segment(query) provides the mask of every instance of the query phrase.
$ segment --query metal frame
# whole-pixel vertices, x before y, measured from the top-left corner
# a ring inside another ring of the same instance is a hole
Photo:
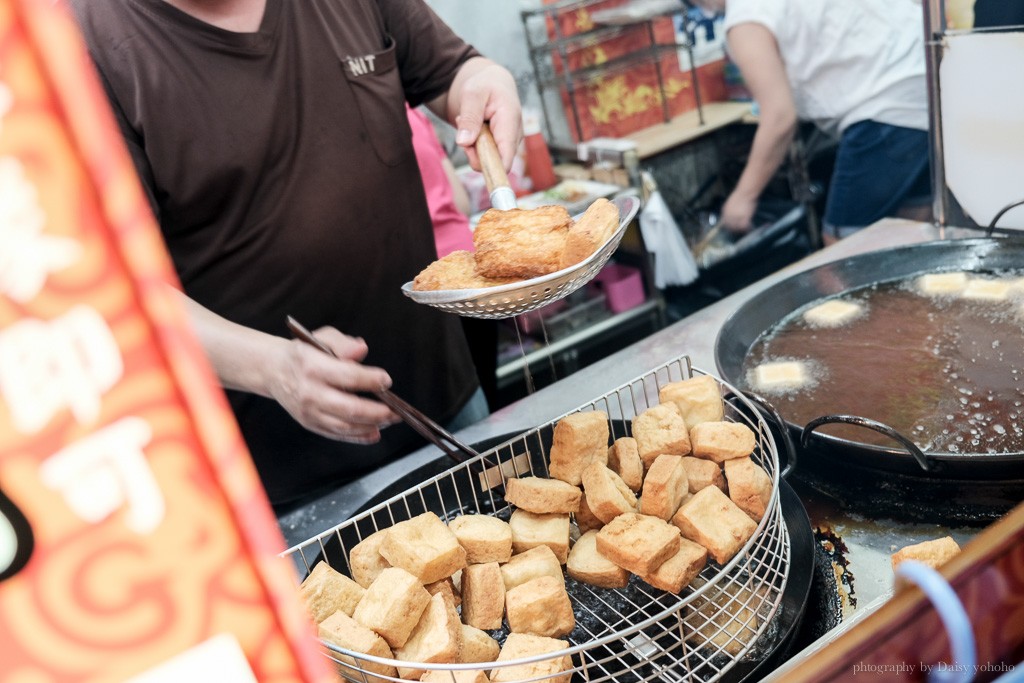
[[[453,682],[457,671],[504,668],[571,657],[571,669],[538,675],[530,681],[614,681],[618,683],[641,681],[716,681],[739,661],[765,657],[779,635],[772,627],[790,574],[790,542],[780,506],[778,453],[770,430],[752,402],[728,385],[720,383],[726,399],[726,419],[745,423],[755,432],[758,442],[752,457],[771,477],[772,492],[768,507],[754,534],[724,567],[710,561],[693,582],[678,595],[656,590],[634,576],[625,589],[599,589],[567,579],[567,586],[577,623],[566,650],[495,664],[415,664],[416,669],[449,671]],[[507,519],[512,510],[503,497],[506,479],[525,475],[548,476],[546,440],[559,417],[382,503],[284,552],[301,570],[308,571],[323,558],[345,573],[349,549],[371,534],[427,510],[445,519],[467,513],[483,513]],[[661,386],[701,374],[684,355],[571,412],[601,409],[608,414],[612,438],[624,436],[625,423],[657,402]],[[374,657],[324,643],[325,654],[336,663],[343,677],[358,682],[403,680],[379,673],[377,666],[406,666],[410,663]],[[495,635],[503,641],[506,631]]]

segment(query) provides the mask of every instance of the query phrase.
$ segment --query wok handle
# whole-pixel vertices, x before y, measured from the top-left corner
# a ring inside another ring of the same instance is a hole
[[[806,449],[813,431],[824,424],[841,423],[867,428],[887,436],[900,443],[914,458],[922,469],[927,472],[934,473],[938,468],[938,464],[929,459],[913,441],[886,424],[864,417],[853,415],[826,415],[815,419],[805,425],[801,434],[801,446]]]
[[[787,478],[797,465],[797,452],[786,422],[773,404],[763,397],[750,391],[743,391],[742,395],[752,402],[774,422],[774,426],[779,434],[786,452],[786,464],[779,475],[781,479]]]
[[[516,198],[510,184],[496,144],[488,124],[484,122],[474,147],[480,160],[481,170],[489,193],[492,207],[502,210],[516,209]]]

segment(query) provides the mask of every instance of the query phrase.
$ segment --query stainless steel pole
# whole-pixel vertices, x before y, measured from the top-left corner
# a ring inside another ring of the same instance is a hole
[[[944,0],[926,0],[922,3],[924,19],[924,30],[926,57],[926,74],[929,105],[929,124],[930,156],[933,194],[933,219],[936,225],[944,228],[947,223],[949,207],[945,176],[939,67],[941,61],[946,24],[944,6]]]

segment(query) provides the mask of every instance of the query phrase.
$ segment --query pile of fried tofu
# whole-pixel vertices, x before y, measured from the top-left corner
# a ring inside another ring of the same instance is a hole
[[[322,640],[353,651],[410,663],[398,669],[361,660],[357,665],[369,673],[422,681],[446,680],[494,683],[543,677],[555,683],[568,683],[572,674],[572,657],[556,656],[527,664],[471,670],[430,671],[417,663],[496,663],[563,651],[576,624],[565,576],[601,589],[624,588],[634,576],[655,589],[678,594],[695,579],[710,560],[724,566],[754,534],[772,495],[772,477],[752,459],[756,437],[747,425],[726,420],[719,385],[712,376],[699,376],[661,387],[658,404],[634,417],[631,436],[611,440],[608,415],[598,410],[574,413],[556,422],[549,454],[548,477],[530,476],[506,479],[505,500],[512,509],[508,522],[490,515],[465,514],[445,522],[431,511],[369,535],[349,551],[350,578],[319,562],[300,588]],[[491,635],[507,633],[503,646]]]

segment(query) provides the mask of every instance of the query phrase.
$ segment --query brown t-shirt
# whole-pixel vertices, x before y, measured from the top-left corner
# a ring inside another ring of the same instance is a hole
[[[414,106],[446,92],[460,64],[476,53],[451,32],[421,0],[269,0],[258,32],[241,34],[215,28],[159,0],[70,0],[107,90],[187,295],[233,322],[286,337],[285,317],[291,314],[311,329],[328,324],[368,342],[367,364],[384,368],[394,380],[394,391],[441,422],[451,418],[475,390],[478,384],[458,318],[409,301],[399,289],[436,257],[428,211],[404,108],[406,99]],[[275,401],[231,391],[229,397],[269,495],[276,504],[312,495],[420,445],[404,424],[386,429],[382,443],[368,448],[320,438],[301,427]]]

